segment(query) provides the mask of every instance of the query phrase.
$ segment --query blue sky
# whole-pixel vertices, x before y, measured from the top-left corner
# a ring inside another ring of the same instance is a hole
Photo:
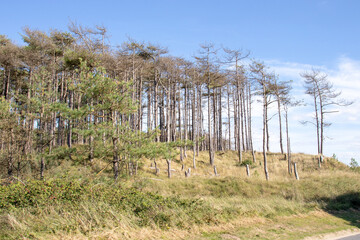
[[[293,79],[298,87],[295,92],[301,99],[308,100],[307,96],[302,96],[300,72],[314,67],[324,70],[337,88],[343,92],[344,97],[356,100],[360,89],[360,13],[360,1],[350,0],[250,0],[246,1],[226,0],[219,1],[209,0],[181,0],[183,1],[167,0],[98,1],[66,0],[18,1],[14,0],[1,2],[0,27],[0,34],[4,34],[20,45],[22,41],[20,36],[23,26],[46,31],[53,29],[66,30],[70,20],[86,26],[104,25],[109,31],[109,40],[112,45],[119,45],[130,37],[136,40],[154,43],[169,48],[169,54],[190,59],[197,53],[200,43],[209,42],[235,49],[247,49],[251,51],[251,57],[264,61],[285,80]],[[343,162],[349,162],[352,156],[360,161],[360,111],[360,106],[357,102],[352,106],[330,117],[334,123],[327,131],[328,136],[324,150],[327,155],[337,154]],[[299,118],[311,118],[311,106],[305,106],[292,113],[293,126],[292,131],[294,145],[293,150],[311,153],[316,153],[314,129],[297,124]],[[276,141],[276,129],[272,141]]]

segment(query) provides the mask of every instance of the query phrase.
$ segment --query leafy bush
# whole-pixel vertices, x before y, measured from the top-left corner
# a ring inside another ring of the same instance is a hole
[[[252,160],[250,159],[245,159],[247,160],[243,160],[241,163],[237,163],[237,166],[246,166],[247,165],[252,166],[254,164]]]
[[[37,181],[33,180],[25,183],[25,184],[19,182],[14,184],[11,184],[7,186],[0,186],[0,209],[21,208],[31,206],[41,206],[46,205],[53,204],[57,202],[69,202],[73,203],[80,200],[83,196],[83,187],[77,182],[68,182],[60,180],[42,181]]]
[[[97,205],[104,204],[111,207],[127,216],[133,216],[136,221],[136,225],[143,226],[148,226],[155,225],[162,228],[166,228],[176,226],[182,226],[191,223],[206,223],[217,222],[216,217],[216,212],[202,201],[196,199],[189,200],[176,197],[164,197],[154,193],[144,192],[134,188],[123,188],[119,185],[83,183],[61,179],[62,180],[40,181],[33,181],[25,182],[25,184],[17,183],[6,186],[0,186],[0,211],[4,212],[23,208],[32,209],[30,208],[44,209],[51,206],[61,206],[62,211],[74,211],[78,208],[80,209],[82,204],[89,204]]]
[[[356,171],[360,171],[360,167],[357,161],[353,158],[351,158],[350,167],[351,169]]]

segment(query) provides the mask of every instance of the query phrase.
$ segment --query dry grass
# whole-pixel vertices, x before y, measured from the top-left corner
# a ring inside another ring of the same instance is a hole
[[[175,197],[192,200],[200,199],[211,207],[210,211],[218,212],[217,222],[213,223],[202,223],[177,227],[161,228],[155,225],[147,226],[138,226],[132,215],[125,215],[106,206],[84,203],[74,217],[73,212],[63,212],[51,207],[35,213],[27,209],[1,214],[0,223],[13,231],[26,232],[32,239],[200,239],[299,239],[313,235],[360,227],[360,223],[350,221],[346,211],[342,214],[331,214],[323,210],[332,198],[360,192],[359,173],[349,171],[348,167],[332,158],[325,158],[320,169],[317,156],[293,153],[292,160],[297,163],[300,181],[296,181],[293,175],[287,174],[287,162],[283,154],[275,153],[268,153],[268,162],[270,181],[266,182],[263,170],[262,153],[256,153],[257,162],[251,165],[251,177],[246,176],[246,168],[238,163],[237,153],[233,151],[221,152],[216,153],[215,164],[219,176],[215,176],[213,168],[209,163],[208,152],[201,152],[196,158],[196,170],[192,166],[192,151],[187,151],[188,157],[181,163],[178,158],[171,162],[172,178],[168,180],[166,160],[157,159],[157,165],[160,170],[159,174],[155,173],[153,162],[147,159],[142,160],[137,176],[121,179],[121,186],[125,188],[130,187],[168,197]],[[103,181],[111,181],[111,166],[99,159],[95,159],[95,163],[92,168],[80,166],[75,167],[68,162],[47,172],[48,176],[54,175],[89,181],[99,184]],[[48,232],[52,225],[68,226],[68,230],[64,229],[53,232]],[[243,157],[244,161],[253,159],[250,153],[244,153]],[[191,167],[191,176],[186,179],[184,171]],[[351,212],[350,215],[360,220],[360,212]]]

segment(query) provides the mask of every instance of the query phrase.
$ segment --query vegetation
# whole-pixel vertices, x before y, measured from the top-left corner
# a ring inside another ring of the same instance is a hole
[[[87,28],[71,23],[68,32],[53,31],[49,33],[24,28],[24,46],[17,46],[4,36],[0,36],[0,169],[0,239],[19,239],[80,238],[107,239],[111,238],[132,239],[222,238],[220,226],[235,236],[256,237],[239,229],[253,229],[260,224],[268,231],[260,236],[265,238],[271,230],[269,222],[278,218],[295,225],[300,229],[305,224],[296,222],[302,214],[309,219],[320,218],[329,232],[359,226],[357,221],[359,202],[358,166],[354,159],[351,166],[353,171],[333,158],[322,157],[322,144],[318,156],[291,153],[288,125],[288,108],[296,106],[298,102],[291,99],[291,82],[282,82],[261,62],[252,60],[248,67],[241,62],[250,55],[239,50],[226,49],[218,50],[211,44],[204,44],[193,62],[168,55],[166,48],[129,40],[116,50],[105,44],[107,31],[104,27]],[[252,130],[252,105],[255,100],[262,101],[262,153],[254,152]],[[323,140],[323,116],[337,95],[308,87],[307,92],[313,94],[316,112],[320,106],[320,140]],[[277,102],[281,154],[270,152],[269,108]],[[282,120],[286,120],[286,155],[282,141]],[[295,181],[292,169],[295,162],[302,181]],[[339,211],[346,211],[345,218],[351,222],[338,221]],[[254,219],[247,224],[238,224],[249,218]],[[321,233],[316,228],[306,234]],[[295,221],[287,221],[285,217],[294,217]]]
[[[213,173],[211,165],[206,161],[209,155],[205,152],[199,153],[197,169],[192,169],[191,176],[186,178],[181,169],[183,164],[190,167],[193,160],[188,158],[181,162],[179,155],[174,159],[172,165],[173,171],[171,180],[167,178],[167,164],[165,160],[157,161],[158,173],[155,172],[150,159],[144,159],[136,176],[113,183],[111,167],[103,170],[103,166],[108,165],[106,161],[95,159],[91,168],[69,160],[62,161],[59,166],[51,169],[45,173],[44,180],[15,181],[11,184],[5,180],[0,188],[1,239],[28,238],[32,239],[91,238],[156,239],[161,237],[167,239],[180,239],[185,236],[195,239],[207,239],[220,238],[224,234],[241,237],[256,238],[256,234],[265,239],[272,239],[289,234],[289,239],[298,239],[300,235],[294,235],[280,228],[278,232],[272,232],[271,221],[279,221],[287,229],[286,223],[300,233],[303,228],[315,223],[318,227],[302,233],[303,237],[329,232],[358,227],[360,200],[359,192],[360,186],[358,182],[359,173],[350,171],[348,167],[331,158],[325,158],[321,168],[318,168],[318,157],[293,153],[293,158],[298,164],[301,181],[297,181],[287,173],[287,163],[281,154],[269,154],[269,171],[273,176],[272,181],[266,183],[260,163],[252,163],[252,153],[244,153],[244,162],[251,160],[251,178],[246,175],[244,166],[239,166],[237,152],[233,151],[224,153],[218,152],[215,156],[218,160],[218,177]],[[256,231],[255,226],[265,228],[264,232]],[[256,153],[258,160],[262,153]],[[320,224],[324,229],[319,228]]]

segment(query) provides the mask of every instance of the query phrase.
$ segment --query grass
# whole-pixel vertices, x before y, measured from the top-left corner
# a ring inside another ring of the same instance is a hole
[[[215,176],[212,168],[208,163],[207,153],[201,153],[197,158],[197,168],[191,170],[191,176],[186,178],[181,168],[184,163],[186,169],[192,166],[191,152],[188,152],[188,157],[183,163],[177,159],[172,161],[173,176],[169,180],[165,171],[167,166],[165,160],[156,160],[161,171],[157,176],[149,160],[143,159],[137,176],[123,178],[116,184],[111,178],[111,169],[106,168],[107,163],[95,159],[95,164],[91,167],[64,161],[58,166],[46,171],[46,181],[26,181],[0,186],[0,239],[300,239],[308,236],[347,229],[356,229],[360,227],[360,190],[359,173],[349,170],[346,166],[331,158],[326,158],[319,170],[316,156],[293,154],[293,160],[297,162],[301,181],[297,181],[287,173],[287,164],[283,155],[274,153],[269,154],[269,165],[270,181],[265,181],[261,161],[261,153],[256,153],[257,163],[251,165],[251,176],[247,177],[245,167],[238,163],[235,151],[217,153],[215,162],[219,175]],[[250,153],[244,153],[244,160],[251,159]]]

